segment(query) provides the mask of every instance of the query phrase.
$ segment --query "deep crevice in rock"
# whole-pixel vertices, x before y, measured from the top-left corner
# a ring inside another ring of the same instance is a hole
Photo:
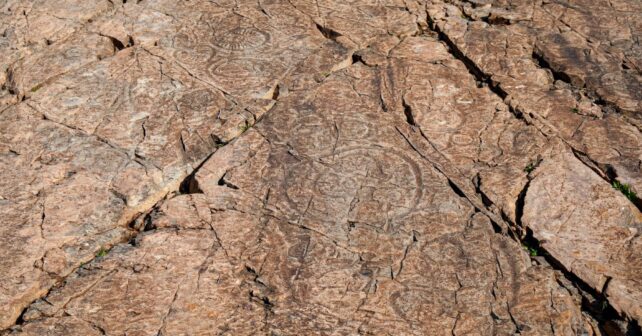
[[[469,71],[478,81],[483,83],[488,86],[490,90],[504,100],[509,95],[500,86],[495,83],[469,58],[463,54],[452,40],[444,33],[439,29],[432,19],[428,16],[429,27],[437,33],[439,40],[443,41],[447,46],[450,53],[464,64]],[[579,159],[599,176],[606,180],[612,186],[615,179],[608,178],[601,169],[596,169],[599,165],[587,155],[582,152],[582,156],[586,159]],[[524,113],[518,109],[515,109],[511,104],[507,104],[510,112],[518,119],[522,120],[528,124],[532,124],[529,120],[525,118]],[[625,196],[642,212],[642,200],[637,196],[632,198],[628,195]],[[570,83],[570,78],[565,74],[560,71],[557,75],[560,80]],[[562,139],[573,151],[577,157],[577,153],[581,153],[568,142]],[[595,102],[602,107],[603,110],[610,107],[603,102],[599,104],[597,99]],[[542,57],[541,64],[548,65]],[[537,127],[544,136],[548,135]],[[552,72],[556,76],[551,68],[545,68]],[[587,160],[593,163],[587,165]],[[537,54],[533,53],[535,59]],[[563,80],[568,78],[568,81]]]
[[[406,122],[410,125],[416,127],[417,127],[417,124],[414,118],[414,116],[411,108],[404,99],[402,102],[404,110],[404,114],[406,118]]]
[[[179,187],[179,193],[182,194],[192,194],[203,193],[203,192],[200,187],[199,188],[198,182],[195,177],[197,170],[194,170],[191,174],[186,177],[181,183]]]
[[[273,91],[271,98],[272,100],[277,101],[279,99],[280,93],[280,86],[277,84],[276,84]]]
[[[525,205],[525,200],[527,192],[531,182],[530,178],[524,186],[522,190],[519,194],[517,199],[515,203],[515,217],[516,225],[520,227],[523,227],[522,219]]]
[[[115,49],[119,51],[125,49],[125,47],[123,43],[117,39],[113,37],[108,37],[113,45]]]
[[[642,212],[642,199],[628,188],[631,187],[618,179],[617,173],[611,165],[607,164],[601,164],[593,160],[586,154],[573,148],[571,149],[575,157],[608,183],[615,189],[622,193],[636,208]],[[623,189],[629,189],[628,191]]]
[[[473,179],[473,183],[475,187],[475,191],[480,197],[484,206],[488,208],[492,206],[494,204],[493,203],[490,199],[481,189],[481,178],[479,174],[477,174]]]
[[[238,190],[239,188],[239,187],[233,184],[228,181],[225,180],[226,175],[222,176],[218,182],[218,185],[227,187],[233,189]]]
[[[211,157],[216,151],[212,151],[207,157],[200,162],[184,180],[180,183],[178,192],[181,194],[192,194],[203,193],[203,192],[199,185],[195,177],[197,173],[201,168]],[[215,138],[219,140],[217,143],[217,148],[222,147],[225,143],[221,142],[218,138],[212,135],[213,139]]]
[[[361,63],[367,66],[367,65],[363,59],[362,56],[356,53],[353,53],[352,58],[352,64]]]
[[[456,194],[460,197],[464,198],[468,198],[467,197],[465,194],[452,180],[448,179],[447,181],[449,186],[453,191]]]
[[[337,42],[337,38],[341,37],[343,35],[336,31],[328,27],[315,23],[315,25],[317,29],[324,37],[333,41]]]
[[[559,80],[564,82],[570,85],[572,82],[570,77],[565,73],[561,71],[557,71],[551,67],[549,63],[545,58],[542,53],[538,52],[535,49],[532,54],[533,59],[538,66],[540,68],[548,70],[552,75],[554,80]]]
[[[561,271],[568,280],[576,287],[581,289],[582,293],[586,293],[583,297],[588,296],[594,298],[591,302],[599,302],[603,312],[599,313],[588,304],[582,303],[582,309],[592,316],[599,323],[601,328],[610,323],[619,324],[625,323],[629,330],[634,330],[636,336],[639,331],[639,327],[636,328],[635,321],[626,321],[626,317],[620,315],[608,302],[607,298],[589,286],[576,275],[569,271],[558,261],[545,251],[541,246],[538,240],[534,238],[530,229],[523,227],[521,220],[526,192],[530,182],[530,179],[516,201],[516,223],[513,223],[503,211],[501,211],[503,219],[508,223],[525,233],[520,237],[512,237],[524,245],[535,249],[538,255],[543,256],[548,263],[555,269]],[[446,44],[450,53],[464,64],[468,70],[470,74],[474,76],[482,86],[487,85],[489,89],[503,100],[509,95],[477,66],[471,59],[467,57],[447,35],[439,29],[430,16],[428,16],[429,27],[437,33],[439,39]],[[524,117],[522,112],[507,104],[510,111],[517,119],[524,120],[527,124],[531,124]],[[493,203],[487,197],[483,204],[487,207]],[[558,73],[559,79],[565,79],[568,75]],[[477,185],[477,190],[478,194],[482,195],[481,191]],[[622,334],[613,333],[608,335],[626,335]],[[603,178],[605,178],[605,174],[597,174]],[[588,166],[594,171],[594,167]],[[540,130],[545,137],[546,135]],[[574,151],[576,150],[569,145]]]

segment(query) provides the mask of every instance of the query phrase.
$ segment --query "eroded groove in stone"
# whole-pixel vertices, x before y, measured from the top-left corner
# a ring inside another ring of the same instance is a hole
[[[639,150],[631,146],[642,142],[638,118],[640,112],[639,73],[632,69],[620,69],[620,60],[628,53],[637,54],[635,47],[618,46],[606,47],[604,41],[589,46],[586,37],[569,39],[562,36],[578,34],[568,29],[568,23],[551,18],[556,15],[551,4],[527,6],[515,3],[503,9],[498,3],[476,8],[466,1],[456,1],[452,5],[437,1],[428,5],[428,14],[435,28],[446,36],[461,54],[472,61],[475,67],[499,89],[511,107],[525,116],[530,117],[530,121],[546,134],[556,134],[580,152],[586,153],[603,171],[610,170],[624,183],[631,185],[634,190],[641,190],[640,179]],[[594,11],[594,4],[584,4],[573,8],[584,12],[587,17],[604,17],[602,11]],[[493,16],[509,18],[510,25],[489,25],[482,20]],[[609,11],[621,12],[626,8],[636,8],[639,4],[627,3]],[[609,113],[608,109],[603,110],[605,100],[624,114]],[[603,41],[604,36],[592,32],[589,39]],[[462,20],[456,13],[467,12],[470,20]],[[575,19],[574,23],[587,29],[587,23]],[[540,60],[545,60],[549,69],[540,69]],[[625,27],[629,34],[637,34],[633,27]],[[625,11],[626,21],[636,16]],[[555,73],[563,76],[563,81],[555,81]],[[595,134],[599,134],[602,141],[598,143],[593,139]],[[533,60],[533,54],[542,56]],[[501,59],[500,54],[510,55]],[[610,84],[606,85],[603,80],[609,80]],[[505,43],[492,43],[499,40]],[[557,62],[557,66],[549,65]]]
[[[446,180],[411,149],[396,130],[404,121],[377,111],[375,70],[358,64],[331,76],[309,96],[292,96],[278,105],[259,124],[232,143],[216,152],[195,175],[203,194],[182,195],[167,201],[153,217],[155,229],[140,236],[135,248],[125,244],[86,267],[88,274],[77,273],[45,300],[30,307],[22,333],[35,333],[50,325],[72,331],[77,320],[93,322],[108,334],[131,330],[162,330],[162,334],[177,334],[188,325],[191,332],[211,330],[245,333],[314,333],[329,327],[341,333],[372,332],[426,333],[435,330],[483,330],[488,333],[513,333],[517,330],[566,330],[571,333],[592,331],[569,291],[559,286],[550,267],[534,266],[515,242],[495,233],[487,217],[474,211],[467,201],[453,191]],[[339,92],[352,95],[353,115],[324,103]],[[132,298],[110,284],[130,280],[153,291],[138,291]],[[158,263],[148,263],[142,256],[179,259],[162,264],[174,267],[161,272]],[[315,142],[327,131],[333,132],[337,124],[334,143]],[[66,292],[86,292],[80,297],[58,303],[54,297],[67,298]],[[432,323],[421,317],[429,311],[442,316]],[[571,316],[562,315],[550,306],[549,299]],[[222,177],[236,188],[218,184]],[[157,309],[143,310],[138,301]],[[471,302],[487,302],[473,310]],[[97,307],[100,315],[87,308]]]
[[[611,335],[640,328],[640,211],[606,181],[617,181],[639,192],[639,131],[635,73],[639,73],[636,45],[622,41],[608,46],[598,30],[577,20],[577,15],[600,18],[598,7],[519,1],[317,2],[301,1],[65,1],[61,3],[15,0],[0,5],[1,88],[0,95],[0,212],[2,216],[0,260],[0,335],[14,335],[349,334]],[[635,5],[626,1],[608,6],[634,23]],[[565,51],[579,52],[584,46],[593,52],[574,64]],[[617,25],[624,36],[638,37],[635,25]],[[546,258],[528,255],[536,248],[547,253]],[[617,106],[617,114],[601,108],[606,105]],[[606,313],[594,308],[608,301]]]
[[[501,83],[493,81],[490,76],[482,71],[475,62],[462,53],[458,46],[436,25],[431,21],[431,28],[435,30],[439,35],[440,39],[447,44],[451,53],[465,64],[469,72],[475,76],[477,80],[486,85],[502,99],[506,99],[510,95],[502,88]],[[581,153],[582,159],[581,161],[585,163],[599,175],[611,184],[617,185],[623,183],[617,178],[617,174],[611,164],[607,163],[600,163],[592,159],[584,153]],[[525,114],[526,113],[520,105],[512,103],[512,99],[508,99],[510,111],[519,119],[525,119],[527,123],[536,125],[544,135],[550,135],[551,130],[548,125],[539,123],[539,115]],[[568,84],[572,84],[567,74],[552,71],[549,65],[541,57],[534,52],[533,57],[536,61],[538,67],[550,70],[553,75],[553,80],[561,80]],[[642,210],[642,204],[640,199],[634,194],[629,194],[629,200]],[[574,142],[570,141],[562,135],[561,138],[566,141],[572,146],[575,153],[580,153],[579,148],[584,148],[584,146],[579,146]],[[599,100],[593,99],[591,103],[604,109],[605,105]],[[576,114],[580,111],[574,107],[570,110]],[[633,169],[639,174],[639,165]],[[636,133],[634,128],[630,129]],[[632,163],[633,165],[635,161],[634,158]]]
[[[249,89],[247,81],[239,94],[219,80],[205,76],[206,82],[195,79],[186,69],[192,65],[170,55],[194,54],[190,45],[173,46],[172,41],[182,37],[179,26],[188,23],[196,33],[211,21],[162,21],[162,29],[152,32],[144,31],[144,21],[158,16],[158,8],[147,8],[134,4],[126,4],[117,10],[120,15],[83,16],[87,22],[84,28],[66,33],[64,42],[47,43],[42,53],[28,54],[10,66],[10,85],[23,88],[18,92],[29,92],[29,100],[2,111],[2,132],[5,154],[2,165],[6,174],[3,189],[3,218],[7,223],[2,232],[3,240],[20,248],[2,250],[3,268],[8,274],[2,285],[0,327],[5,328],[13,324],[24,307],[42,295],[81,264],[90,260],[104,249],[131,236],[128,225],[138,213],[144,213],[167,194],[179,189],[179,184],[205,159],[219,147],[242,133],[264,114],[279,96],[278,81],[298,80],[287,76],[287,67],[308,60],[308,75],[297,73],[302,80],[326,69],[316,69],[315,58],[342,51],[326,43],[313,32],[309,32],[310,43],[316,43],[321,50],[314,56],[310,48],[292,59],[280,51],[285,63],[269,65],[264,73],[252,74],[256,90]],[[94,44],[77,40],[88,34],[84,30],[101,32],[97,37],[112,51],[114,40],[129,41],[128,46],[109,58],[101,57],[88,63],[82,52],[74,51],[73,58],[67,59],[68,42],[92,54],[102,49]],[[289,36],[297,26],[289,25],[273,32],[238,30],[232,32],[246,37],[253,50],[270,41],[286,47],[288,42],[278,40],[278,36]],[[55,67],[45,72],[30,65],[64,61],[64,72],[58,73]],[[222,54],[215,59],[205,58],[213,67],[234,60],[234,55]],[[54,75],[44,83],[21,74],[29,68],[29,76]],[[140,26],[118,22],[123,18],[142,21]],[[325,65],[330,70],[341,58]],[[225,93],[211,88],[218,86],[232,93]],[[226,48],[238,53],[243,46]],[[227,45],[212,43],[214,47],[225,49]],[[38,27],[44,34],[50,33],[46,27]],[[96,10],[91,5],[77,10]],[[233,68],[223,73],[229,79]],[[265,56],[265,50],[256,50],[257,54]],[[309,84],[300,80],[301,89]],[[190,13],[191,9],[182,8],[184,14]],[[271,49],[277,54],[276,44]],[[164,57],[159,58],[147,50]]]
[[[630,239],[636,239],[638,229],[636,224],[639,220],[640,214],[638,210],[629,205],[618,203],[621,205],[610,205],[599,206],[600,210],[595,210],[599,212],[606,211],[610,208],[619,208],[626,218],[627,217],[631,219],[612,217],[604,220],[606,224],[606,227],[602,226],[594,229],[586,228],[575,230],[586,230],[590,232],[584,240],[588,245],[594,248],[595,237],[605,233],[597,233],[600,232],[605,232],[611,230],[617,230],[616,227],[625,227],[623,233],[626,237],[623,236],[621,242],[627,244]],[[605,285],[612,277],[608,275],[611,271],[597,267],[586,273],[582,274],[582,271],[571,271],[584,281],[588,283],[596,291],[602,291]],[[463,58],[465,62],[469,65],[469,68],[473,68],[472,73],[480,76],[481,71],[478,67],[478,63],[469,59],[461,49],[465,50],[469,47],[468,42],[472,45],[478,43],[471,40],[460,40],[456,42],[446,36],[445,40],[447,40],[450,46],[456,48],[458,58]],[[522,105],[524,102],[510,96],[517,93],[517,91],[513,92],[507,91],[502,87],[506,84],[502,82],[503,78],[499,72],[492,75],[491,80],[492,82],[491,87],[493,87],[495,91],[500,90],[498,94],[501,97],[509,97],[506,100],[510,105],[517,106],[518,109],[525,109]],[[628,301],[630,296],[639,295],[629,292],[628,293],[619,297],[612,297],[608,300],[615,306],[617,310],[633,319],[639,319],[639,317],[635,317],[638,312],[639,307],[631,307],[622,309],[616,301],[621,300]],[[560,263],[562,266],[568,269],[572,269],[583,257],[578,257],[577,252],[564,251],[566,252],[554,251],[554,248],[551,253],[554,258],[569,257],[569,259]],[[618,184],[617,180],[614,179],[614,176],[609,176],[601,171],[598,163],[597,165],[593,159],[588,159],[592,161],[585,165],[595,170],[596,175],[590,174],[590,171],[584,167],[590,175],[597,177],[600,176],[609,182],[609,184],[613,181],[614,185]],[[544,236],[538,235],[543,233],[547,230],[541,230],[533,229],[538,240],[543,241],[542,245],[546,249],[552,245],[548,241],[551,237],[555,237],[559,239],[560,235],[560,232],[545,233]],[[513,211],[518,210],[516,216],[528,210],[528,201],[517,204],[515,208],[509,205],[505,206],[503,211]],[[566,246],[573,246],[573,244],[578,242],[577,235],[574,238],[560,239],[558,244]],[[448,31],[452,26],[445,26],[448,33],[444,33],[444,32],[438,23],[435,28],[441,31],[442,37],[451,34],[455,36],[459,36],[455,29]],[[565,142],[574,147],[573,153],[577,153],[576,148],[586,148],[586,146],[580,147],[575,147],[578,146],[577,142],[571,141],[563,136],[565,135],[556,132]],[[633,267],[633,271],[627,275],[620,275],[626,278],[633,277],[630,279],[636,279],[638,271],[635,266],[625,266],[630,270]],[[428,11],[438,20],[433,20],[433,25],[435,21],[444,22],[449,21],[440,16],[443,15],[437,11],[432,11]],[[610,193],[608,194],[619,193],[618,192],[609,187],[608,184],[600,184],[604,191]],[[593,283],[588,279],[593,276],[603,277],[605,280],[600,283]],[[595,199],[602,199],[606,196],[599,196],[597,189],[593,189],[590,198]],[[502,199],[506,199],[506,195],[493,195],[496,197],[489,197],[496,203]],[[606,246],[610,243],[610,239],[607,239],[601,243],[598,243],[599,246],[604,246],[603,248],[608,251],[608,250],[612,249]],[[509,199],[521,200],[526,194],[526,187],[524,187],[521,196],[516,197],[516,196],[509,197]],[[579,228],[585,224],[579,225],[578,222],[574,222],[567,226]],[[633,196],[632,198],[629,193],[629,200],[636,205],[639,201]],[[535,167],[530,167],[530,164],[524,166],[524,170],[530,172],[529,170],[534,170]],[[537,197],[531,199],[531,203],[540,203],[540,199]],[[481,25],[470,26],[479,29],[483,30],[487,26]],[[542,152],[537,150],[533,152],[538,157],[542,156]],[[492,31],[493,29],[500,30],[504,28],[497,28],[490,26],[486,30]],[[485,61],[481,61],[481,66],[492,66],[492,63],[482,63]],[[535,124],[539,130],[542,130],[541,126],[529,120],[531,124]],[[627,141],[622,143],[623,145],[630,146],[630,143]],[[625,201],[625,198],[618,197],[619,202]],[[526,223],[526,228],[530,230],[531,229],[530,224]],[[609,165],[605,165],[612,171],[613,167]],[[543,138],[543,139],[544,143],[551,141]],[[520,153],[525,154],[521,149],[520,151],[514,154]],[[554,204],[549,202],[548,206],[552,206]],[[519,221],[520,217],[512,219]],[[570,215],[571,218],[577,218],[576,216]],[[573,251],[576,251],[576,247],[572,247]],[[494,166],[494,169],[499,170],[498,167]],[[568,201],[562,201],[562,207],[564,207],[563,203]],[[546,189],[549,194],[551,189]],[[640,143],[639,141],[635,141],[632,143]],[[505,152],[501,156],[507,156]],[[465,166],[467,166],[464,162],[460,162]],[[492,71],[497,71],[494,67]],[[534,116],[531,112],[530,117]],[[533,156],[531,160],[536,159]],[[570,195],[567,197],[576,197]],[[606,266],[608,262],[602,265]],[[577,160],[580,164],[582,161]],[[560,161],[555,164],[559,165]],[[446,14],[447,18],[450,14]],[[476,58],[479,54],[475,54]],[[457,158],[453,155],[453,159]],[[583,239],[579,238],[580,242]],[[593,257],[600,258],[594,255]],[[593,273],[592,276],[588,274]],[[584,185],[590,184],[589,182]],[[451,7],[452,9],[457,7]],[[578,169],[572,169],[575,171]],[[481,179],[483,181],[483,175]],[[570,212],[573,209],[569,209]],[[635,131],[634,127],[632,130]],[[556,161],[555,159],[551,161]]]

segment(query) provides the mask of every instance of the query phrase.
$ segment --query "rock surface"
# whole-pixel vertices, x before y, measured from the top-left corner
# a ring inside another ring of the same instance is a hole
[[[638,195],[642,190],[642,48],[642,9],[639,2],[459,0],[399,1],[84,1],[0,0],[0,84],[0,216],[0,271],[0,335],[305,335],[309,334],[436,335],[613,335],[638,332],[642,319],[642,217]]]
[[[611,2],[607,1],[472,1],[433,1],[428,4],[428,16],[433,28],[442,33],[449,44],[462,58],[502,96],[515,112],[546,134],[559,136],[575,150],[584,154],[603,170],[633,186],[640,193],[642,186],[640,131],[642,127],[642,80],[640,65],[641,51],[639,41],[642,30],[639,20],[642,9],[640,2],[630,1]]]

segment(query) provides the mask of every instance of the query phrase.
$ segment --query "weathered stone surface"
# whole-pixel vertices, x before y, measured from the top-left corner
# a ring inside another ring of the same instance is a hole
[[[2,223],[1,234],[5,247],[0,250],[2,270],[7,273],[0,279],[1,320],[4,326],[11,325],[23,309],[33,300],[45,294],[57,276],[64,276],[73,270],[78,263],[91,260],[99,248],[118,242],[127,234],[126,223],[120,223],[122,214],[126,213],[124,201],[110,188],[111,181],[119,176],[119,168],[131,162],[123,153],[79,131],[45,120],[26,105],[21,105],[4,110],[0,116],[1,137],[3,146],[0,160],[3,172],[1,201]]]
[[[576,1],[568,2],[541,3],[537,1],[489,1],[480,6],[474,1],[457,1],[450,3],[433,1],[427,5],[430,19],[434,25],[473,66],[505,95],[510,106],[546,134],[559,136],[592,160],[604,170],[633,186],[639,194],[642,190],[640,163],[642,138],[640,133],[642,105],[640,69],[635,60],[639,55],[639,45],[630,41],[639,38],[641,28],[629,22],[639,22],[642,17],[638,2],[627,1],[613,5],[607,2]]]
[[[638,320],[640,309],[639,300],[639,279],[642,274],[639,264],[640,251],[636,251],[642,214],[632,203],[572,154],[572,150],[558,139],[545,136],[535,127],[513,117],[501,100],[485,87],[477,88],[461,63],[433,57],[437,64],[413,61],[411,55],[418,51],[407,51],[403,62],[392,60],[386,66],[396,75],[389,79],[397,84],[388,94],[403,102],[405,111],[421,131],[421,136],[431,143],[420,151],[440,165],[449,177],[458,182],[471,183],[483,196],[482,201],[505,216],[524,232],[531,231],[544,249],[567,269],[598,291],[605,291],[616,309]],[[608,280],[623,285],[611,291],[606,287]],[[419,75],[424,73],[443,74],[429,78]],[[410,142],[422,142],[420,136]]]
[[[5,328],[14,323],[23,309],[32,301],[45,294],[49,288],[99,251],[135,233],[126,226],[138,214],[147,210],[169,192],[176,191],[181,183],[203,159],[254,123],[272,106],[279,93],[278,86],[289,80],[299,80],[303,89],[307,84],[298,78],[310,78],[341,65],[350,56],[346,49],[326,40],[310,20],[297,25],[280,21],[275,27],[268,24],[263,13],[259,18],[255,6],[236,7],[211,5],[201,21],[189,17],[195,7],[184,8],[175,2],[159,3],[152,7],[130,3],[119,5],[108,2],[62,4],[58,7],[41,0],[35,3],[10,2],[5,5],[7,30],[7,48],[4,83],[13,104],[2,112],[3,222],[1,237],[11,246],[0,251],[7,276],[2,279],[0,327]],[[27,24],[47,21],[52,16],[67,22],[56,26]],[[205,58],[193,64],[186,59],[198,55],[197,51],[209,47]],[[199,30],[209,34],[209,42],[195,34]],[[211,29],[212,17],[218,18],[216,32]],[[328,56],[322,64],[314,58],[319,55]],[[295,65],[299,70],[296,78],[290,75]],[[184,15],[174,17],[167,15],[175,11]],[[204,44],[192,44],[189,39],[196,39]],[[75,8],[67,14],[63,6]],[[247,12],[228,15],[237,9]],[[244,14],[257,16],[255,21]],[[268,51],[274,59],[266,59]]]
[[[642,311],[639,303],[642,298],[640,279],[642,272],[639,249],[642,214],[620,194],[616,192],[571,154],[566,152],[544,159],[533,175],[526,193],[522,222],[533,231],[534,235],[546,250],[570,270],[596,289],[604,291],[616,309],[623,311],[638,320],[642,319]]]
[[[380,110],[376,70],[358,64],[328,77],[308,98],[293,96],[279,103],[262,122],[211,157],[194,177],[204,194],[181,195],[166,202],[151,218],[152,231],[141,234],[133,244],[123,244],[79,271],[23,315],[34,330],[49,325],[68,325],[61,317],[77,318],[110,335],[138,331],[142,334],[232,333],[299,334],[303,333],[352,334],[357,333],[394,334],[458,333],[513,334],[518,330],[540,334],[593,333],[577,307],[577,297],[555,281],[558,276],[546,266],[533,266],[520,246],[507,237],[495,233],[490,220],[453,191],[445,177],[417,154],[397,130],[408,127],[401,117]],[[326,102],[340,94],[347,98],[344,105]]]
[[[0,238],[4,243],[0,251],[0,335],[166,335],[255,334],[278,335],[326,334],[451,335],[611,335],[615,324],[636,331],[642,321],[642,256],[640,200],[633,193],[642,191],[640,37],[642,9],[636,1],[396,1],[86,1],[0,0]],[[631,187],[627,197],[609,185],[614,181]],[[608,309],[597,314],[587,302],[593,300]]]

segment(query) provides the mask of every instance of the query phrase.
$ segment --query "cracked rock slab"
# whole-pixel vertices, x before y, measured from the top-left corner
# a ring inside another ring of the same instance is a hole
[[[447,178],[411,147],[400,131],[409,129],[404,119],[382,110],[378,93],[378,71],[361,64],[356,64],[333,75],[309,93],[284,99],[256,126],[217,152],[199,169],[194,179],[202,193],[181,195],[171,199],[150,215],[150,229],[128,244],[117,245],[107,254],[82,267],[24,313],[25,323],[12,333],[31,335],[52,326],[73,334],[81,328],[102,330],[107,334],[135,333],[143,335],[203,333],[260,334],[387,334],[464,333],[562,335],[594,332],[578,305],[579,297],[556,280],[559,275],[546,265],[534,265],[516,241],[496,233],[490,220],[450,186]],[[346,97],[345,103],[327,104],[331,97]]]
[[[642,318],[639,302],[642,297],[640,279],[641,274],[639,249],[642,214],[620,194],[596,175],[570,153],[566,152],[545,159],[535,172],[525,196],[523,224],[531,229],[534,235],[546,250],[569,270],[598,290],[603,291],[615,308],[638,320]]]
[[[174,2],[159,2],[154,4],[68,1],[55,6],[45,1],[10,1],[3,4],[4,43],[2,82],[8,104],[1,111],[1,163],[3,174],[1,239],[8,244],[0,252],[3,260],[2,269],[8,275],[0,281],[0,329],[12,326],[29,303],[41,297],[78,267],[114,244],[125,241],[136,233],[134,219],[168,194],[178,191],[180,183],[207,157],[260,119],[279,97],[279,86],[303,89],[316,82],[315,75],[340,66],[349,56],[347,49],[325,38],[311,21],[301,14],[297,24],[267,17],[252,3],[240,7],[223,4],[199,8],[204,18],[194,21],[190,15],[196,7],[183,8]],[[208,57],[193,60],[205,47]],[[274,11],[281,10],[292,6],[272,6]],[[209,24],[219,27],[214,32]],[[44,24],[48,20],[59,24]]]
[[[639,66],[634,65],[634,59],[639,56],[639,43],[640,29],[630,21],[639,22],[642,17],[638,1],[624,1],[619,3],[582,1],[543,3],[535,1],[487,1],[482,6],[473,1],[456,1],[452,2],[432,1],[427,4],[429,20],[454,50],[472,67],[479,78],[489,82],[515,112],[546,134],[558,136],[586,155],[604,171],[632,186],[639,194],[642,189],[640,162],[641,135],[640,130],[641,101],[640,90],[642,79]],[[606,19],[618,16],[621,20]]]
[[[635,332],[642,320],[640,209],[642,137],[640,133],[640,5],[634,1],[377,0],[145,1],[0,0],[0,241],[0,335],[355,335],[611,335],[613,323]],[[603,305],[597,313],[590,300]]]

